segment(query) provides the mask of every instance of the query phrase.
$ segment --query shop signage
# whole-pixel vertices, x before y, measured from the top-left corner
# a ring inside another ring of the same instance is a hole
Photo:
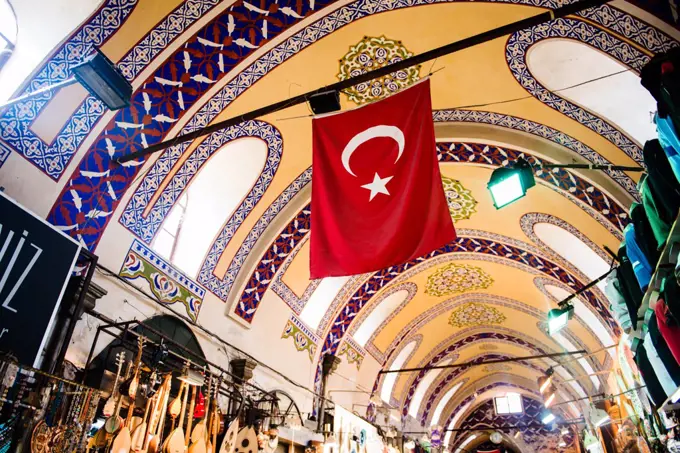
[[[0,352],[11,354],[21,363],[38,367],[47,337],[80,250],[78,243],[0,192]]]

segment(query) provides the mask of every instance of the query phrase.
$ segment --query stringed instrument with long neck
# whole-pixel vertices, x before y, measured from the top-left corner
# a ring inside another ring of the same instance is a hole
[[[138,340],[138,348],[137,353],[134,364],[133,372],[132,376],[121,384],[121,392],[133,400],[135,399],[139,385],[141,362],[144,344],[145,344],[145,338],[139,335]]]
[[[148,430],[142,450],[148,453],[158,453],[160,448],[160,438],[163,431],[165,416],[169,399],[171,387],[171,374],[167,374],[156,396],[158,399],[158,404],[150,417]]]
[[[119,414],[122,401],[123,395],[120,391],[116,397],[116,401],[114,409],[112,415],[107,418],[105,422],[104,427],[106,433],[110,434],[114,434],[119,430],[122,425],[123,421]],[[131,371],[129,366],[126,375]]]
[[[125,361],[125,352],[121,350],[116,356],[117,371],[110,395],[104,406],[102,412],[105,417],[109,417],[113,415],[116,404],[116,400],[119,393],[118,389],[118,385],[122,368],[122,366]]]

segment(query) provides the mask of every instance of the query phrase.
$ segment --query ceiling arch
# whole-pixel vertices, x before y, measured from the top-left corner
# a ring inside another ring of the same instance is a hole
[[[440,166],[459,240],[414,261],[340,282],[309,281],[305,263],[310,234],[311,124],[305,105],[242,124],[120,167],[113,158],[265,105],[289,94],[326,85],[348,73],[347,63],[360,42],[380,51],[381,42],[397,43],[404,55],[418,53],[561,4],[555,0],[500,0],[482,3],[457,0],[376,2],[369,0],[281,1],[264,6],[249,2],[130,0],[104,0],[95,13],[51,54],[20,91],[62,80],[92,45],[103,48],[136,89],[131,106],[111,114],[81,89],[53,94],[0,111],[0,177],[29,167],[40,214],[102,257],[102,262],[114,269],[135,237],[153,248],[154,237],[197,174],[221,163],[211,157],[221,146],[250,138],[266,144],[266,161],[247,194],[224,219],[196,278],[184,281],[201,292],[202,317],[194,321],[247,345],[255,334],[274,342],[282,324],[294,318],[313,344],[299,356],[256,351],[259,356],[316,385],[321,354],[336,354],[343,344],[362,358],[342,365],[369,388],[378,368],[431,362],[440,351],[450,351],[438,361],[517,356],[518,343],[506,339],[511,336],[545,352],[563,349],[542,333],[544,313],[564,294],[582,288],[594,272],[546,239],[545,231],[565,231],[581,242],[578,257],[595,256],[607,263],[603,248],[620,242],[631,200],[637,199],[636,176],[610,170],[596,175],[578,171],[542,171],[543,164],[575,161],[629,165],[641,161],[638,134],[578,99],[553,90],[560,85],[550,69],[564,64],[557,52],[545,54],[553,42],[565,43],[577,56],[600,55],[635,79],[638,68],[653,54],[677,45],[672,37],[622,9],[605,5],[439,59],[443,69],[431,77]],[[387,401],[396,401],[426,423],[436,410],[448,422],[454,409],[482,384],[488,390],[515,387],[530,395],[539,366],[554,364],[547,360],[495,370],[487,380],[474,373],[441,372],[430,385],[419,387],[424,377],[378,379]],[[595,349],[618,340],[621,331],[609,313],[605,296],[594,288],[577,299],[577,318],[558,340],[568,348]],[[492,170],[522,157],[532,162],[538,184],[525,198],[501,211],[493,210],[485,187]],[[431,282],[454,269],[479,279],[473,293],[451,281],[437,290]],[[605,354],[570,365],[570,374],[606,366],[612,358]],[[353,97],[341,96],[343,111],[372,99],[372,93],[355,86]],[[425,66],[408,69],[409,83],[425,76]],[[511,332],[506,326],[526,325],[527,332]],[[455,385],[461,386],[442,405],[442,400]],[[323,294],[327,296],[318,306],[314,317],[309,314]],[[477,405],[471,405],[470,418],[479,413]],[[468,331],[470,316],[479,324]],[[462,344],[475,337],[480,344]]]

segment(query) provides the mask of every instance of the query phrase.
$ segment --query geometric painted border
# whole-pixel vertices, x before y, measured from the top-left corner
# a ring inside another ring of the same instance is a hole
[[[264,254],[259,263],[252,272],[241,295],[238,299],[238,305],[234,311],[235,316],[241,318],[247,323],[251,323],[262,297],[284,261],[309,230],[311,209],[308,204],[290,221]],[[628,220],[625,209],[608,196],[584,180],[564,170],[545,172],[536,164],[535,175],[538,181],[567,197],[594,217],[599,218],[612,234],[619,238]],[[491,166],[505,164],[509,161],[523,156],[535,164],[542,162],[527,154],[504,147],[470,143],[436,143],[440,163],[456,163]]]
[[[540,137],[567,148],[592,163],[603,165],[611,165],[611,162],[587,145],[569,135],[548,126],[518,117],[494,112],[475,110],[455,109],[433,110],[433,119],[435,123],[458,122],[464,123],[487,124],[524,132]],[[635,181],[622,171],[612,170],[604,171],[629,194],[636,199],[639,199],[639,193]]]
[[[141,278],[147,281],[151,290],[161,303],[169,305],[179,302],[185,306],[188,315],[192,321],[196,323],[206,290],[199,286],[153,251],[139,241],[134,240],[119,273],[121,277],[131,281]]]
[[[146,243],[150,245],[156,233],[176,202],[191,183],[193,179],[216,152],[229,152],[229,145],[240,138],[253,137],[258,138],[265,142],[267,151],[266,160],[257,179],[241,203],[231,216],[221,235],[227,235],[229,240],[248,214],[257,203],[270,184],[278,168],[283,152],[283,140],[278,130],[270,124],[262,121],[254,121],[246,124],[247,127],[231,127],[212,133],[188,156],[178,153],[164,153],[155,161],[146,175],[133,193],[119,220],[120,223]],[[186,157],[181,165],[166,184],[152,205],[149,204],[181,157]]]
[[[401,291],[406,291],[407,295],[401,303],[389,313],[385,319],[379,324],[371,334],[366,343],[366,349],[377,361],[382,362],[382,355],[373,343],[375,339],[386,325],[399,314],[402,309],[414,298],[418,290],[417,284],[410,282],[403,282],[405,283],[390,286],[386,291],[381,293],[373,304],[366,311],[361,313],[353,323],[348,335],[344,338],[352,338],[357,331],[366,320],[371,313],[379,306],[382,301],[394,294]]]
[[[541,213],[525,213],[520,220],[520,225],[523,231],[527,236],[531,240],[538,245],[541,249],[552,252],[556,258],[565,259],[554,250],[554,249],[544,242],[536,235],[535,230],[536,224],[543,223],[549,224],[561,228],[579,239],[597,255],[606,262],[610,262],[612,258],[585,235],[572,225],[562,219],[549,214]]]
[[[218,93],[204,104],[183,129],[183,133],[192,131],[209,123],[217,114],[225,109],[234,99],[271,70],[301,50],[314,43],[324,36],[353,21],[379,12],[414,6],[414,3],[406,0],[399,0],[385,4],[375,5],[367,0],[359,0],[329,13],[330,14],[305,27],[301,31],[286,39],[278,46],[272,49],[235,77]],[[632,17],[624,15],[637,26],[622,30],[624,36],[628,36],[631,31],[640,34],[653,30],[658,34],[653,28]],[[544,7],[557,7],[560,2],[540,0],[519,2]],[[154,121],[152,126],[161,131],[160,137],[152,138],[154,142],[164,137],[164,131],[168,127],[160,121]],[[101,227],[88,243],[91,248],[95,247],[103,231]],[[109,159],[103,158],[104,165],[99,165],[99,171],[106,171],[116,172],[120,170],[105,164]],[[121,188],[123,193],[135,172],[131,175],[125,173]],[[51,215],[61,207],[65,208],[68,204],[59,199],[53,208]],[[78,169],[68,185],[81,183]],[[130,143],[139,144],[137,131],[131,131]],[[103,198],[107,208],[112,207],[104,194]],[[286,16],[286,26],[295,21]],[[622,43],[616,39],[612,38],[614,47]],[[172,87],[167,92],[170,97],[176,90]],[[224,18],[222,14],[212,23],[217,23]],[[93,206],[88,205],[85,210],[89,212],[93,210]],[[199,84],[197,89],[204,90],[206,86]],[[240,55],[244,57],[249,51],[243,51]],[[100,144],[98,146],[100,150],[107,149]],[[154,81],[153,76],[148,80],[149,84]],[[89,201],[89,195],[82,198]],[[279,12],[287,9],[279,7]],[[159,115],[151,114],[152,119]],[[85,161],[90,158],[86,154]],[[274,34],[281,33],[280,29]],[[104,211],[111,212],[110,208]],[[62,191],[62,197],[66,194]]]
[[[305,236],[303,240],[298,242],[296,247],[291,254],[289,254],[271,284],[272,291],[276,294],[298,315],[301,313],[309,299],[323,279],[314,279],[310,280],[302,295],[299,298],[295,292],[281,279],[285,274],[297,255],[308,240],[310,236]]]
[[[594,131],[608,140],[637,162],[642,164],[642,149],[618,129],[603,119],[570,102],[545,88],[531,76],[527,61],[528,49],[539,41],[552,38],[569,39],[588,44],[604,52],[614,59],[631,68],[638,70],[650,60],[650,56],[611,34],[586,22],[567,18],[559,18],[551,23],[549,27],[543,24],[514,33],[509,37],[506,48],[506,59],[513,75],[526,90],[542,102]]]
[[[55,180],[59,178],[76,152],[79,144],[89,133],[93,124],[107,112],[102,103],[92,96],[88,96],[52,143],[46,143],[30,130],[31,125],[51,99],[55,93],[48,93],[11,106],[0,112],[0,155],[6,156],[9,151],[18,152],[45,174]],[[52,52],[48,60],[37,69],[31,79],[25,82],[13,97],[17,97],[45,86],[66,80],[70,76],[68,68],[78,63],[95,47],[100,47],[123,25],[137,5],[138,0],[107,0],[93,14],[85,24],[72,33],[68,40]],[[129,81],[133,78],[126,74]],[[159,38],[164,35],[159,32]]]
[[[328,353],[336,354],[338,343],[342,339],[353,320],[363,307],[369,303],[375,293],[386,286],[400,275],[408,270],[437,256],[460,252],[488,254],[503,260],[514,261],[527,266],[534,271],[556,279],[575,288],[581,288],[583,284],[557,264],[529,252],[515,245],[504,243],[498,240],[485,239],[478,237],[464,237],[460,231],[458,239],[434,251],[427,255],[405,263],[384,269],[373,274],[369,280],[353,295],[348,298],[346,306],[339,312],[324,341],[321,352],[321,356]],[[605,319],[611,319],[608,309],[600,303],[591,291],[584,291],[584,295],[589,301],[592,307]],[[614,332],[619,332],[619,327],[612,319],[610,325]]]
[[[453,386],[455,379],[468,370],[473,367],[471,366],[452,369],[448,374],[444,374],[433,384],[432,389],[428,391],[423,401],[427,401],[423,409],[420,413],[418,419],[423,426],[430,426],[430,417],[432,409],[436,407],[447,390]],[[511,356],[500,354],[495,354],[485,353],[466,359],[466,362],[470,362],[473,364],[490,360],[507,359],[516,356]],[[541,373],[546,369],[528,361],[520,360],[513,363]],[[469,377],[462,381],[464,386]],[[560,385],[557,379],[556,384]]]

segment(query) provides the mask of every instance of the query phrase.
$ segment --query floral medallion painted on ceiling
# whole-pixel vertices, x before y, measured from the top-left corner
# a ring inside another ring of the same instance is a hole
[[[467,327],[473,327],[485,325],[500,325],[506,320],[506,316],[497,309],[488,305],[473,303],[469,303],[460,307],[452,312],[449,318],[449,325],[460,328]]]
[[[493,364],[487,365],[482,368],[483,373],[502,372],[507,372],[512,370],[512,367],[508,365],[500,363],[496,363],[498,364]]]
[[[349,51],[340,61],[340,68],[337,78],[342,81],[361,74],[377,69],[413,56],[401,42],[381,36],[382,37],[365,37],[355,45],[350,47]],[[359,105],[381,99],[406,87],[419,80],[420,64],[355,86],[343,91],[351,101]]]
[[[472,195],[471,191],[467,189],[457,180],[446,177],[442,177],[445,194],[451,217],[455,222],[461,220],[469,219],[476,211],[476,205],[478,203]]]
[[[482,269],[478,267],[465,264],[460,264],[452,263],[441,267],[428,277],[426,287],[426,294],[440,297],[458,293],[462,293],[487,288],[493,283],[493,279]]]

